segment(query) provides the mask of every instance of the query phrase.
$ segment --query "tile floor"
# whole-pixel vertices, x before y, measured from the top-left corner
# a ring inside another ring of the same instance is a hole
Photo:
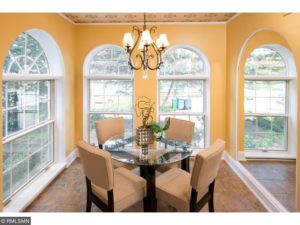
[[[85,181],[83,171],[81,166],[80,159],[77,159],[71,166],[63,171],[25,211],[30,212],[85,212],[86,196],[86,192]],[[218,212],[265,212],[266,210],[262,205],[225,162],[222,162],[216,181],[215,194],[215,210]],[[142,212],[143,210],[141,201],[135,205],[127,209],[126,212]],[[162,202],[158,202],[158,212],[173,212],[167,205]],[[100,211],[94,204],[91,212],[98,212]],[[207,205],[200,211],[207,212],[208,210]]]
[[[295,212],[295,205],[296,173],[296,160],[249,160],[244,162],[241,162],[254,176],[263,186],[271,192],[274,196],[288,211]]]

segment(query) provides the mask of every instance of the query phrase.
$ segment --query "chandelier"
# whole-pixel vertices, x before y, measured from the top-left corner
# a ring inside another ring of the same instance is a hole
[[[156,38],[157,28],[156,26],[152,26],[149,31],[146,28],[146,13],[144,13],[144,21],[143,30],[140,30],[138,26],[133,26],[132,31],[124,34],[123,41],[123,45],[128,55],[128,63],[131,69],[138,70],[143,68],[143,72],[142,79],[148,79],[148,70],[158,70],[163,63],[162,60],[162,54],[169,45],[170,45],[167,38],[166,34],[160,34],[158,38]],[[136,53],[134,61],[133,57],[133,53]]]

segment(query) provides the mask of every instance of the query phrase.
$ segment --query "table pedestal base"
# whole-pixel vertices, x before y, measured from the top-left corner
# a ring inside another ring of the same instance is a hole
[[[147,196],[145,200],[145,203],[147,204],[144,205],[146,213],[147,212],[156,212],[157,210],[157,202],[155,194],[155,166],[140,166],[140,176],[144,178],[146,180],[147,184]]]

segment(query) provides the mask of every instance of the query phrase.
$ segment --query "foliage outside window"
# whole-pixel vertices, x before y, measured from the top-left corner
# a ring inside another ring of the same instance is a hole
[[[89,106],[89,142],[98,145],[95,128],[95,122],[98,120],[112,118],[120,116],[125,119],[125,136],[130,136],[133,132],[133,88],[132,73],[128,64],[126,53],[119,47],[110,45],[101,47],[99,51],[95,54],[89,64]],[[117,76],[123,76],[122,80]],[[101,78],[105,77],[105,79]]]
[[[3,134],[3,185],[4,201],[9,198],[37,175],[47,166],[53,161],[53,125],[51,121],[51,80],[39,80],[39,75],[49,75],[50,73],[48,62],[45,52],[37,40],[27,33],[20,34],[12,45],[5,59],[3,67],[2,98],[2,126]],[[37,80],[22,80],[29,75],[35,75]],[[13,80],[6,80],[7,77],[13,77],[17,77]]]
[[[159,80],[159,119],[162,124],[169,117],[174,117],[179,119],[188,120],[195,122],[195,129],[193,139],[193,145],[204,149],[205,143],[205,85],[206,81],[202,78],[196,79],[194,77],[206,75],[206,68],[202,56],[193,49],[186,47],[175,47],[166,52],[164,56],[164,63],[159,72],[160,79]],[[188,78],[193,77],[193,80]],[[171,77],[165,78],[170,75]],[[173,75],[174,79],[172,79]]]
[[[287,70],[285,62],[282,56],[277,51],[264,47],[253,50],[246,62],[245,69],[244,96],[245,130],[245,149],[266,150],[287,150],[287,142],[288,134],[287,130],[288,118],[287,105],[288,101],[287,98],[288,80],[272,80],[270,77],[283,76],[287,76]],[[269,77],[265,80],[261,79],[258,80],[246,78],[249,76]]]

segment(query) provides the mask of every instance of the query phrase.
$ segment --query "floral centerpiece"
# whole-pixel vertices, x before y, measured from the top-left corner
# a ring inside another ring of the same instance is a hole
[[[141,146],[142,150],[142,154],[147,154],[148,152],[148,145],[153,143],[155,139],[156,140],[161,140],[163,132],[164,131],[168,129],[170,125],[170,120],[168,119],[164,127],[160,127],[162,126],[157,122],[153,121],[153,116],[151,115],[154,111],[154,102],[150,101],[152,100],[145,96],[141,96],[143,97],[139,97],[137,102],[135,106],[135,111],[137,116],[142,118],[142,126],[136,128],[136,141],[137,145]]]

